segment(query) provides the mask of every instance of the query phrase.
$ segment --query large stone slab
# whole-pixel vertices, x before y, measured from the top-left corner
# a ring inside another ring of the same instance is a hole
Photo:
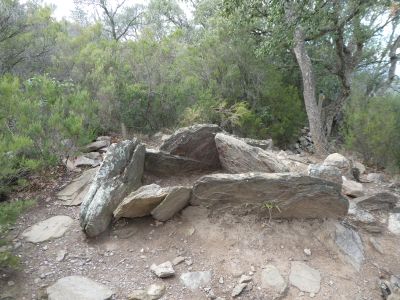
[[[215,137],[215,141],[219,156],[220,161],[223,168],[224,169],[232,173],[257,172],[289,172],[288,168],[270,152],[265,151],[258,147],[254,147],[234,137],[219,132]]]
[[[160,221],[166,221],[170,219],[177,213],[187,206],[191,195],[191,188],[186,187],[182,186],[178,186],[176,187],[171,187],[168,194],[165,198],[151,213],[154,218]]]
[[[128,194],[140,187],[144,167],[145,147],[135,139],[121,142],[117,144],[113,144],[109,147],[104,160],[91,185],[81,206],[80,217],[80,225],[88,236],[95,236],[106,230],[113,216],[113,212]]]
[[[145,171],[153,174],[159,176],[163,176],[182,175],[198,171],[210,169],[210,165],[187,157],[172,155],[165,152],[151,149],[147,149],[145,159]]]
[[[150,215],[152,210],[157,207],[168,194],[169,192],[169,188],[163,188],[156,184],[149,184],[141,187],[126,197],[119,205],[113,213],[115,218],[118,219],[122,217],[129,218],[133,218],[146,216]]]
[[[341,196],[340,189],[342,188],[338,184],[318,178],[311,177],[303,175],[290,173],[244,173],[242,174],[216,174],[204,176],[195,182],[191,200],[191,205],[200,205],[218,208],[231,207],[229,208],[251,205],[259,206],[260,209],[265,209],[265,204],[272,208],[272,217],[283,218],[322,218],[326,217],[335,218],[346,215],[348,210],[349,205],[348,200]]]
[[[81,276],[70,276],[59,279],[56,283],[47,288],[48,300],[70,300],[74,299],[85,300],[107,300],[112,297],[113,293],[110,289],[105,286],[98,283],[88,278]]]
[[[191,158],[209,165],[214,168],[218,168],[220,165],[214,138],[216,133],[220,132],[221,130],[217,125],[209,124],[199,124],[188,127],[182,128],[177,131],[167,139],[163,143],[160,147],[160,150],[165,151],[171,154]]]
[[[83,199],[87,193],[89,189],[91,183],[93,179],[99,168],[93,168],[85,171],[78,177],[76,178],[69,184],[58,193],[57,196],[59,200],[64,201],[63,204],[68,206],[79,205],[82,203]]]
[[[364,260],[364,251],[362,242],[360,237],[357,232],[350,228],[348,228],[338,223],[336,225],[335,237],[335,241],[340,250],[345,254],[349,262],[353,265],[355,269],[359,271]]]
[[[30,227],[23,232],[22,235],[26,240],[33,243],[37,243],[61,237],[65,234],[72,224],[73,223],[73,219],[67,216],[55,216],[40,222]]]
[[[394,194],[389,192],[378,192],[378,193],[371,195],[361,197],[354,199],[354,201],[357,205],[359,207],[365,210],[370,211],[381,210],[385,211],[392,210],[396,205],[398,201],[398,197]]]
[[[290,283],[296,287],[300,290],[304,292],[314,293],[318,293],[320,289],[320,285],[321,277],[319,271],[310,267],[306,264],[302,262],[298,261],[292,261],[291,264],[291,268],[289,277]]]

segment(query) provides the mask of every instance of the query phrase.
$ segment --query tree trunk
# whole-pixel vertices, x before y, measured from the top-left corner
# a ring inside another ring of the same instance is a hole
[[[303,95],[311,133],[312,139],[314,143],[316,153],[321,154],[327,154],[327,139],[322,121],[321,110],[316,100],[316,85],[311,60],[305,48],[304,34],[300,28],[297,28],[295,32],[294,41],[295,42],[294,51],[301,72],[303,83]]]

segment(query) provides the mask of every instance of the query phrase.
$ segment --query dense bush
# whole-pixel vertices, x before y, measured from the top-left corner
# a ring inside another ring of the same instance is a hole
[[[359,92],[352,95],[349,105],[346,110],[346,124],[344,134],[347,147],[362,154],[366,161],[378,167],[385,167],[397,172],[400,168],[400,95],[393,95],[377,96],[370,98],[364,96]]]
[[[88,93],[70,83],[61,83],[44,76],[35,77],[21,83],[18,78],[10,76],[2,76],[0,80],[0,166],[0,193],[5,193],[10,186],[18,184],[26,174],[41,167],[53,164],[76,151],[76,147],[90,141],[94,136],[98,124],[95,116],[96,104],[88,97]]]

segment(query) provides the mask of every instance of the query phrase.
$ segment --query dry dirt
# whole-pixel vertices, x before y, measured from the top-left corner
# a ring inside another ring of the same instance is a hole
[[[122,219],[112,226],[109,231],[94,239],[87,239],[79,225],[79,207],[65,207],[56,198],[56,193],[67,179],[60,175],[39,191],[38,205],[22,215],[9,235],[16,247],[15,253],[22,259],[21,271],[1,274],[0,287],[0,299],[40,299],[46,287],[62,277],[73,275],[82,275],[104,284],[115,292],[114,299],[126,299],[130,292],[156,282],[164,282],[168,288],[162,299],[208,299],[210,288],[216,296],[231,300],[231,292],[241,274],[252,274],[253,282],[237,299],[272,299],[270,292],[261,288],[260,275],[263,265],[274,264],[288,282],[291,261],[303,261],[321,272],[321,289],[314,299],[381,299],[378,284],[379,278],[386,278],[392,274],[400,274],[400,245],[399,238],[387,232],[373,236],[381,245],[385,254],[378,253],[369,241],[371,234],[360,231],[365,251],[365,260],[360,271],[356,271],[334,245],[332,233],[335,227],[332,220],[320,220],[268,221],[267,211],[262,211],[257,215],[235,215],[228,211],[216,213],[200,207],[188,207],[170,221],[163,223],[156,222],[150,217],[131,220]],[[20,238],[22,231],[34,224],[55,215],[67,215],[76,220],[71,228],[62,238],[37,244],[28,243]],[[213,275],[211,284],[196,292],[191,292],[180,283],[179,277],[183,272],[211,270]],[[150,265],[171,260],[178,256],[185,256],[187,261],[175,266],[176,276],[168,279],[158,279],[149,269]],[[309,299],[311,294],[303,293],[292,285],[284,299]],[[67,254],[63,261],[56,261],[57,254],[64,249]],[[196,174],[191,178],[185,178],[181,184],[186,184],[200,175]],[[304,253],[304,248],[311,249],[311,257]],[[179,179],[175,177],[173,184],[180,184]],[[172,183],[159,181],[160,185]],[[369,189],[377,188],[370,184]],[[223,283],[219,282],[222,276]]]

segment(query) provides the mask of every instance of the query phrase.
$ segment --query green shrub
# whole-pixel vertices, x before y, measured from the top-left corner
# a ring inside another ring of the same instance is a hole
[[[348,149],[357,151],[362,154],[366,162],[379,167],[385,167],[397,172],[400,168],[400,95],[391,95],[379,96],[368,98],[356,91],[353,94],[350,102],[346,109],[345,128],[344,127],[345,144]]]
[[[80,90],[71,83],[62,83],[44,76],[34,77],[22,83],[18,78],[10,76],[2,76],[0,80],[0,163],[2,167],[0,171],[0,193],[4,194],[12,186],[17,185],[26,174],[41,167],[51,165],[76,151],[77,147],[92,140],[98,126],[95,115],[96,106],[84,90]]]
[[[35,204],[35,201],[31,200],[25,200],[27,201],[4,202],[0,204],[0,268],[7,268],[9,267],[14,268],[18,267],[19,263],[19,258],[13,255],[8,249],[8,244],[4,237],[8,230],[11,225],[15,222],[17,218],[22,212]]]

